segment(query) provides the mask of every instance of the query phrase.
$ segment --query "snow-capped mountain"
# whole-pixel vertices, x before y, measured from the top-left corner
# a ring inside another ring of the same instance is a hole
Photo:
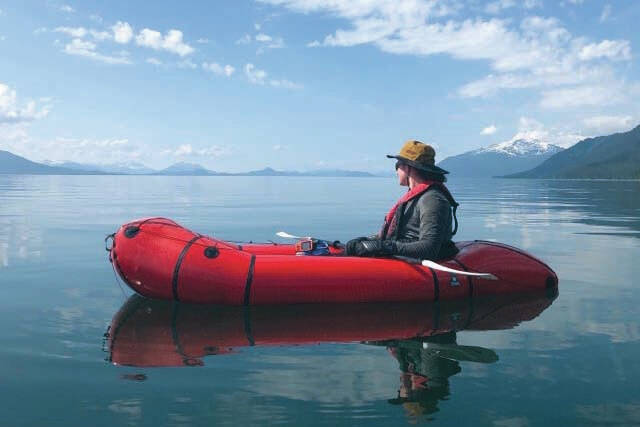
[[[474,150],[455,156],[449,157],[441,161],[438,165],[451,173],[451,179],[457,176],[466,177],[486,177],[501,176],[531,169],[537,166],[553,155],[563,150],[563,148],[553,144],[535,139],[517,138],[486,147]]]
[[[494,152],[495,153],[503,153],[512,156],[538,156],[550,153],[554,154],[563,150],[563,148],[553,144],[535,139],[530,140],[522,139],[516,139],[491,145],[487,147],[472,151],[469,153],[477,154]]]

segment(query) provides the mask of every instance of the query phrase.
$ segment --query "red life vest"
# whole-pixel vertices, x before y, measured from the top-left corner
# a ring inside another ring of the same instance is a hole
[[[398,200],[386,215],[384,221],[382,228],[379,234],[381,239],[385,239],[393,235],[397,226],[397,219],[396,212],[399,207],[414,199],[419,197],[428,190],[433,187],[438,188],[444,193],[452,206],[452,209],[455,222],[455,227],[452,233],[453,236],[457,232],[458,224],[456,213],[457,208],[459,204],[455,201],[447,188],[442,182],[432,181],[427,181],[413,187]]]

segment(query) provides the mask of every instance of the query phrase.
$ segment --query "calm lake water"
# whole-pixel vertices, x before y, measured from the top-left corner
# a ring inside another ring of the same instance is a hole
[[[5,425],[236,425],[277,423],[301,425],[398,425],[430,422],[436,425],[494,425],[498,426],[640,424],[640,282],[640,182],[501,180],[452,180],[450,187],[461,205],[459,240],[488,239],[515,245],[533,253],[553,267],[560,279],[558,298],[509,302],[487,301],[451,305],[285,308],[247,313],[234,309],[162,304],[134,298],[126,303],[132,291],[118,288],[102,239],[127,220],[148,216],[167,216],[194,230],[228,240],[268,241],[279,231],[345,241],[377,230],[385,213],[403,190],[390,178],[0,176],[0,360],[0,417]],[[403,313],[410,312],[412,321],[424,322],[424,339],[392,340],[381,332],[400,330]],[[121,366],[110,363],[117,345],[129,342],[129,362],[174,365],[162,367]],[[124,303],[119,343],[103,343],[103,334]],[[459,331],[437,335],[449,325]],[[358,342],[375,337],[377,342]],[[316,344],[292,345],[304,341]]]

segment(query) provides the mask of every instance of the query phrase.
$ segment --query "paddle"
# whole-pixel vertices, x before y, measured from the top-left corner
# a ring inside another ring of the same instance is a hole
[[[292,235],[288,233],[283,231],[280,231],[276,233],[276,235],[283,238],[294,239],[311,239],[311,237],[303,237]]]
[[[421,260],[398,256],[394,257],[407,262],[416,264],[420,264],[431,269],[450,273],[462,276],[476,277],[491,280],[499,280],[496,276],[490,273],[470,272],[453,269],[439,264],[429,260]],[[302,237],[293,235],[283,231],[278,231],[276,235],[283,238],[294,239],[311,239],[311,237]]]

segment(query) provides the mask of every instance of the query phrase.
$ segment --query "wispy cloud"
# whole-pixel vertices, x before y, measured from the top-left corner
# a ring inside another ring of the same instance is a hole
[[[633,117],[629,115],[618,116],[606,115],[602,115],[600,116],[594,116],[583,119],[583,123],[587,130],[592,131],[594,134],[599,135],[607,134],[629,130],[635,124]]]
[[[210,72],[217,75],[221,75],[229,77],[234,73],[235,69],[234,67],[228,64],[223,66],[215,62],[210,63],[206,62],[202,62],[202,68],[206,71]]]
[[[607,21],[610,16],[612,11],[612,7],[611,4],[606,4],[603,8],[599,20],[601,23]]]
[[[83,27],[58,27],[53,30],[55,32],[64,33],[72,37],[78,38],[82,38],[86,36],[88,33],[87,29]]]
[[[97,52],[95,43],[76,38],[65,45],[63,52],[67,54],[85,57],[101,62],[112,64],[132,64],[131,60],[122,52],[115,56],[107,55]]]
[[[302,13],[327,13],[348,21],[347,28],[339,28],[319,41],[311,41],[307,46],[345,47],[372,44],[382,51],[395,54],[423,56],[444,54],[459,60],[487,61],[492,70],[489,75],[459,87],[458,94],[464,97],[491,96],[503,90],[524,89],[537,90],[541,97],[540,105],[559,105],[549,101],[547,92],[571,88],[576,85],[605,86],[614,87],[622,80],[619,75],[621,70],[615,67],[616,62],[632,60],[629,40],[613,40],[591,41],[584,37],[572,35],[556,18],[528,16],[521,20],[480,17],[461,19],[458,13],[463,4],[453,0],[432,1],[420,0],[390,2],[383,0],[340,2],[329,0],[258,0]],[[518,2],[511,0],[499,0],[487,4],[485,12],[495,13],[514,7],[536,8],[542,5],[539,1]],[[564,103],[569,108],[578,107],[577,103]]]
[[[66,13],[74,13],[75,11],[75,9],[69,5],[65,5],[67,4],[60,6],[59,10]]]
[[[631,60],[631,49],[629,41],[625,40],[603,40],[602,42],[589,44],[582,47],[577,55],[582,61],[589,61],[595,59],[605,58],[614,61],[627,60]]]
[[[113,32],[115,42],[122,44],[127,44],[132,40],[133,36],[133,29],[130,24],[126,22],[119,21],[115,24],[111,28]]]
[[[195,49],[183,41],[183,34],[180,30],[170,29],[164,36],[159,32],[145,27],[136,37],[136,44],[140,46],[151,48],[155,50],[164,50],[181,56],[185,56],[193,53]]]
[[[244,34],[241,38],[236,41],[236,44],[242,45],[246,44],[250,44],[252,42],[252,38],[250,34]]]
[[[232,154],[232,148],[228,146],[214,145],[207,147],[200,148],[194,147],[190,144],[182,144],[174,149],[166,149],[160,152],[162,155],[179,158],[198,157],[212,157],[216,158],[226,156]]]
[[[269,82],[270,85],[277,88],[281,88],[295,90],[302,89],[303,85],[284,79],[278,80],[271,79]]]
[[[273,87],[293,90],[302,89],[303,87],[302,85],[285,79],[269,79],[266,71],[256,68],[253,63],[249,63],[245,65],[244,71],[248,81],[253,84],[259,85],[263,85],[268,84]]]
[[[38,106],[36,102],[31,100],[21,104],[18,100],[17,93],[6,84],[0,83],[0,124],[17,124],[32,121],[46,117],[50,111],[50,105]]]
[[[491,135],[497,132],[497,128],[495,125],[491,125],[481,129],[483,130],[479,133],[482,135]]]
[[[273,49],[282,48],[285,46],[283,38],[279,37],[273,37],[264,33],[260,33],[255,36],[256,41],[263,44],[266,48]]]
[[[247,78],[250,83],[255,84],[264,85],[267,77],[267,72],[263,70],[255,68],[254,64],[249,63],[245,65],[245,74]]]
[[[504,10],[511,8],[516,6],[516,0],[499,0],[488,3],[485,7],[485,12],[491,14],[498,14]]]
[[[519,118],[518,123],[518,132],[508,141],[511,142],[521,139],[530,140],[537,140],[541,142],[554,144],[565,148],[569,147],[586,138],[586,136],[579,132],[568,128],[548,127],[539,121],[533,118],[524,116]]]

